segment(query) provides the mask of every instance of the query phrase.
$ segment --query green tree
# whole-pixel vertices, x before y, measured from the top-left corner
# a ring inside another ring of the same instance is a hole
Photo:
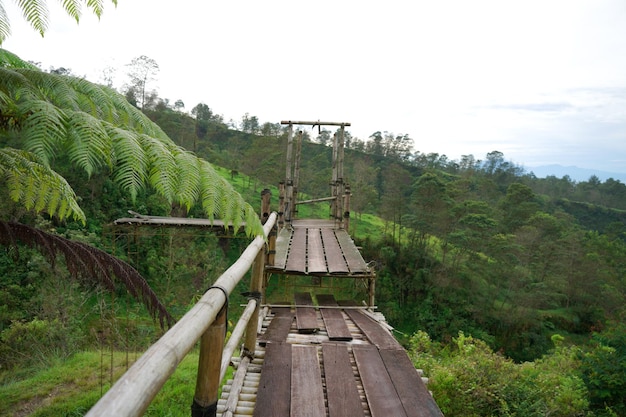
[[[143,109],[147,107],[147,104],[151,101],[147,95],[147,87],[150,82],[154,81],[159,70],[158,64],[155,60],[144,55],[134,58],[128,65],[128,75],[130,79],[130,83],[127,89],[127,95],[132,93],[139,108]]]

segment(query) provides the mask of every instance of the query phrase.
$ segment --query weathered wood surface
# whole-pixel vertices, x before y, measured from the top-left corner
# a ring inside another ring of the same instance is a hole
[[[403,349],[402,347],[392,335],[378,323],[358,310],[354,309],[345,309],[346,313],[354,322],[365,335],[370,342],[380,349]]]
[[[350,331],[340,310],[333,308],[322,308],[325,307],[337,307],[338,305],[333,295],[331,294],[318,294],[317,299],[320,306],[320,310],[322,317],[330,341],[348,341],[354,339]]]
[[[269,343],[266,348],[264,361],[261,373],[253,416],[256,417],[284,417],[290,415],[291,402],[292,344],[282,343]]]
[[[279,232],[276,242],[276,252],[274,264],[266,266],[269,271],[278,271],[285,273],[303,275],[362,277],[371,275],[372,273],[363,259],[353,240],[345,230],[336,228],[334,222],[325,220],[311,219],[307,220],[294,220],[291,227],[285,227]]]
[[[365,415],[358,390],[352,367],[348,350],[346,344],[338,344],[324,343],[322,347],[329,417],[359,417]]]
[[[360,253],[353,240],[345,230],[335,230],[335,234],[346,262],[351,273],[354,274],[364,274],[368,272],[367,264]]]
[[[291,238],[291,232],[288,228],[283,228],[279,233],[276,240],[274,261],[274,265],[268,265],[268,268],[271,267],[279,269],[284,269],[286,265],[287,257],[289,250],[289,246]]]
[[[316,346],[307,346],[293,345],[292,350],[291,394],[291,417],[325,417],[326,413],[321,374],[317,350]]]
[[[286,266],[286,270],[293,271],[302,271],[306,273],[306,266],[307,252],[306,239],[307,229],[301,228],[296,228],[293,232],[289,249]]]
[[[281,307],[272,309],[274,313],[274,316],[265,332],[258,339],[258,341],[261,346],[265,346],[269,342],[285,342],[293,321],[294,315],[290,308]]]
[[[397,393],[393,383],[387,371],[377,348],[372,345],[353,345],[352,348],[369,406],[372,417],[404,417],[406,414]]]
[[[294,293],[295,302],[296,306],[296,320],[299,333],[314,333],[318,331],[319,327],[313,301],[310,293],[302,293]],[[312,306],[310,307],[300,307],[302,306]]]
[[[340,247],[335,235],[335,231],[331,229],[321,229],[322,238],[324,243],[325,253],[329,274],[347,274],[350,272],[346,263]]]
[[[408,417],[427,417],[444,416],[428,391],[419,374],[418,374],[406,352],[403,350],[392,349],[394,350],[380,350],[380,355],[393,383],[397,393]]]
[[[324,248],[321,235],[321,229],[317,228],[309,228],[307,238],[308,247],[307,250],[307,273],[314,274],[323,274],[328,272],[324,252]]]

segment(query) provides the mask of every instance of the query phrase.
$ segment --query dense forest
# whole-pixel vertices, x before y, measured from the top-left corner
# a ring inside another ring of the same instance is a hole
[[[596,176],[579,183],[567,177],[537,178],[495,150],[481,159],[469,154],[456,161],[440,154],[421,154],[410,136],[381,130],[364,139],[346,135],[345,176],[352,189],[351,233],[363,249],[364,259],[375,262],[377,274],[377,304],[414,357],[416,365],[425,369],[431,380],[429,387],[446,415],[625,415],[626,407],[622,389],[626,388],[626,328],[624,324],[626,287],[626,185],[611,179],[601,182]],[[202,205],[184,204],[148,188],[130,193],[105,166],[87,174],[61,155],[53,163],[78,196],[86,221],[62,220],[15,206],[5,187],[6,177],[0,177],[0,219],[15,221],[104,250],[132,264],[142,274],[174,319],[181,316],[248,243],[245,235],[227,237],[187,230],[123,231],[111,226],[112,220],[127,216],[128,210],[150,215],[207,216]],[[144,307],[129,296],[119,282],[112,294],[84,277],[74,281],[62,258],[53,263],[36,249],[12,243],[0,255],[0,382],[20,379],[18,369],[46,365],[79,352],[111,345],[132,352],[141,351],[164,330]],[[261,189],[275,186],[284,176],[286,135],[281,125],[245,114],[240,122],[226,122],[206,104],[200,103],[187,114],[183,106],[129,87],[125,97],[160,128],[177,146],[211,163],[222,176],[231,181],[246,201],[256,208]],[[329,194],[333,131],[304,129],[300,190],[312,199]],[[18,141],[7,123],[0,126],[0,147],[10,146]],[[367,215],[382,219],[376,231],[365,224]]]

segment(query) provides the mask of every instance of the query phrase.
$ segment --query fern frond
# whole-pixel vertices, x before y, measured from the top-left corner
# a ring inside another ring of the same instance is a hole
[[[176,183],[178,176],[178,169],[176,163],[176,159],[171,147],[167,146],[167,144],[159,140],[146,135],[140,135],[141,140],[144,142],[144,146],[148,149],[149,163],[149,184],[161,195],[166,198],[170,204],[176,200]]]
[[[76,200],[76,195],[71,187],[64,178],[47,166],[34,154],[27,151],[5,147],[0,149],[0,178],[4,179],[11,199],[17,203],[21,203],[27,210],[44,211],[53,216],[57,216],[62,219],[70,216],[85,223],[86,219]]]
[[[15,70],[25,75],[31,85],[38,90],[40,97],[52,103],[61,108],[66,109],[78,110],[77,97],[76,93],[73,88],[69,85],[67,81],[70,77],[62,75],[46,73],[40,70],[22,69]]]
[[[189,152],[180,150],[175,156],[178,170],[176,182],[176,191],[178,203],[185,206],[188,210],[199,200],[200,194],[201,175],[200,174],[201,160]]]
[[[80,242],[75,242],[57,235],[18,223],[0,221],[0,245],[14,247],[19,242],[33,248],[38,248],[53,266],[56,261],[57,255],[63,255],[68,271],[73,279],[100,284],[110,291],[116,291],[115,283],[113,277],[118,277],[132,296],[143,303],[154,318],[159,320],[162,328],[166,325],[170,327],[174,324],[174,319],[143,277],[133,267],[117,258],[103,251]]]
[[[139,191],[141,191],[148,182],[148,168],[149,160],[142,142],[136,133],[117,128],[110,124],[104,124],[105,128],[112,141],[114,161],[112,161],[113,167],[113,179],[117,183],[125,190],[129,192],[133,201],[134,201]]]
[[[23,60],[18,56],[11,52],[4,49],[0,48],[0,67],[5,68],[9,68],[13,69],[17,68],[38,69],[35,65]],[[2,7],[0,3],[0,8]]]
[[[80,19],[81,15],[81,4],[79,0],[62,0],[61,3],[63,7],[67,14],[71,17],[78,23]]]
[[[48,11],[45,1],[37,0],[17,0],[17,4],[23,12],[23,16],[28,23],[43,37],[48,25]]]
[[[90,176],[92,175],[95,170],[103,166],[111,166],[112,144],[110,139],[100,120],[86,113],[80,112],[73,112],[68,115],[67,130],[67,140],[64,147],[71,161],[80,167]]]
[[[32,152],[42,159],[43,163],[48,164],[55,157],[67,135],[66,124],[66,114],[60,109],[47,101],[37,100],[23,100],[19,106],[17,118],[22,120],[22,137],[25,142],[23,147],[27,150]]]
[[[103,120],[108,122],[115,123],[115,117],[116,113],[110,99],[110,92],[104,91],[102,86],[92,83],[82,78],[68,77],[67,82],[75,92],[79,109]]]
[[[103,11],[103,1],[101,0],[87,0],[86,3],[88,8],[91,9],[94,14],[100,19],[102,15]],[[117,5],[116,1],[114,1],[115,5]]]
[[[0,3],[0,45],[2,44],[11,33],[9,21],[8,17],[2,3]]]

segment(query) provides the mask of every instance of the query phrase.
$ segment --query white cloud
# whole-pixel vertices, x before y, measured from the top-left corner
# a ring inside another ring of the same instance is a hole
[[[156,86],[161,97],[184,101],[188,109],[203,101],[227,119],[239,120],[246,111],[263,121],[278,122],[286,118],[352,122],[352,134],[364,139],[376,130],[410,134],[420,152],[436,152],[456,159],[467,153],[483,159],[486,153],[497,149],[519,164],[534,165],[539,162],[602,168],[626,173],[626,93],[626,4],[621,0],[532,0],[504,2],[495,0],[403,1],[374,2],[321,0],[314,3],[238,0],[225,2],[145,0],[120,0],[117,9],[106,3],[101,22],[86,13],[78,26],[51,2],[51,28],[43,40],[23,23],[13,4],[6,4],[15,34],[2,46],[23,57],[49,65],[66,67],[97,81],[104,66],[117,66],[124,73],[123,66],[136,56],[146,55],[158,61],[161,69]]]

